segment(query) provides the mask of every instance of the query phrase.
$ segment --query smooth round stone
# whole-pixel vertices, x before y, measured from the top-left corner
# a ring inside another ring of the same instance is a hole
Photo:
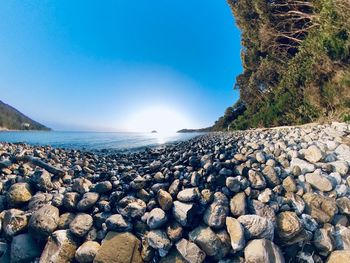
[[[93,224],[93,219],[90,215],[82,213],[78,214],[76,216],[70,224],[69,227],[71,233],[78,237],[84,237],[88,233],[91,228]]]
[[[165,224],[167,220],[167,216],[163,210],[159,208],[153,208],[155,209],[151,210],[149,214],[147,219],[147,223],[151,230],[152,229],[156,229],[161,227]]]

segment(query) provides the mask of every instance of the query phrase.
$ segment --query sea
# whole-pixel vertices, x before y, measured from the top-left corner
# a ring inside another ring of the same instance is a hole
[[[2,131],[0,134],[0,142],[21,143],[26,143],[35,146],[44,146],[49,145],[56,148],[74,149],[81,150],[105,150],[128,151],[135,151],[150,147],[161,146],[166,144],[189,140],[190,139],[203,134],[204,133],[177,133],[164,135],[156,133],[110,132],[90,132],[42,131]]]

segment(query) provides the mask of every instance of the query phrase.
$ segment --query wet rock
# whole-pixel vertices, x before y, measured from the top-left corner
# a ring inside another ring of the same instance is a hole
[[[151,230],[152,229],[156,229],[161,227],[165,224],[167,220],[167,216],[163,210],[159,208],[155,208],[150,211],[150,212],[147,219],[147,223]]]
[[[246,238],[250,239],[257,238],[263,238],[271,240],[273,240],[274,232],[274,228],[273,223],[265,218],[262,217],[257,215],[243,215],[238,218],[238,222],[244,227],[245,233]]]
[[[59,209],[51,205],[46,205],[41,208],[33,213],[30,219],[29,224],[29,231],[33,237],[34,237],[41,240],[46,240],[56,229],[58,225],[59,219]]]
[[[185,239],[181,239],[180,241],[176,243],[176,248],[177,250],[186,261],[186,262],[191,263],[202,263],[204,260],[206,256],[205,252],[202,251],[196,244]]]
[[[206,210],[203,217],[203,221],[209,226],[215,229],[221,229],[225,225],[225,221],[227,216],[229,212],[229,207],[228,209],[229,203],[227,198],[223,193],[219,192],[214,193],[214,198],[213,202]]]
[[[77,262],[82,263],[89,263],[93,262],[94,259],[97,254],[100,247],[100,245],[98,242],[92,241],[87,241],[80,246],[75,253],[75,258]]]
[[[243,192],[241,192],[236,194],[232,197],[230,201],[230,210],[233,216],[238,217],[242,215],[246,214],[247,207],[246,200],[246,194]]]
[[[29,184],[25,183],[16,183],[11,186],[7,193],[6,198],[7,202],[10,207],[20,207],[28,203],[32,197],[32,193]]]
[[[183,226],[185,227],[191,225],[194,219],[194,217],[196,213],[196,206],[192,203],[184,203],[179,201],[175,201],[173,206],[173,210],[172,210],[175,220]]]
[[[210,227],[203,226],[199,226],[191,231],[189,234],[189,239],[197,245],[209,256],[213,256],[219,253],[222,245],[220,240],[216,234],[212,231]]]
[[[30,262],[32,261],[41,255],[41,250],[40,248],[32,238],[29,234],[21,234],[14,237],[11,243],[11,262],[14,263],[21,263]]]
[[[140,251],[140,247],[141,243],[132,233],[127,232],[123,233],[109,232],[105,238],[102,242],[101,246],[97,253],[93,262],[96,263],[103,263],[107,262],[112,263],[131,263],[129,262],[138,263],[142,263],[142,260]]]
[[[278,246],[269,240],[263,239],[256,239],[251,241],[247,244],[247,245],[244,250],[245,262],[248,263],[263,263],[267,262],[276,263],[284,263],[285,261],[282,253]]]
[[[73,261],[78,244],[74,237],[66,230],[58,230],[53,233],[49,238],[43,251],[41,255],[39,263],[48,263],[46,262],[55,263],[67,263]]]
[[[234,252],[236,252],[240,251],[244,248],[245,244],[244,228],[243,227],[236,218],[226,217],[226,222],[227,230],[230,236],[230,240],[231,246]]]
[[[105,222],[108,230],[110,231],[121,232],[128,232],[132,230],[133,226],[132,224],[125,219],[122,215],[118,214],[114,214],[107,218]]]
[[[93,219],[90,215],[82,213],[78,213],[70,224],[69,227],[70,232],[74,234],[75,236],[79,237],[83,237],[88,233],[91,228],[93,224]]]
[[[172,245],[172,244],[165,232],[161,230],[153,230],[149,232],[148,233],[146,238],[149,245],[155,249],[157,249],[161,257],[163,257],[167,254],[170,249]]]

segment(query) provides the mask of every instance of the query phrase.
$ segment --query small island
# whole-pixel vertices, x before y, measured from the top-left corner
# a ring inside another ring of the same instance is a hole
[[[152,130],[151,132],[152,134],[156,134],[159,133],[155,130]]]

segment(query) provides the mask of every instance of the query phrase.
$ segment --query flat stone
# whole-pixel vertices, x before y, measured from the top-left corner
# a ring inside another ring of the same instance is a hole
[[[102,244],[95,257],[93,262],[96,263],[107,263],[105,262],[112,263],[143,263],[141,256],[140,249],[141,242],[131,233],[127,232],[124,233],[108,232],[106,236],[102,242]]]

